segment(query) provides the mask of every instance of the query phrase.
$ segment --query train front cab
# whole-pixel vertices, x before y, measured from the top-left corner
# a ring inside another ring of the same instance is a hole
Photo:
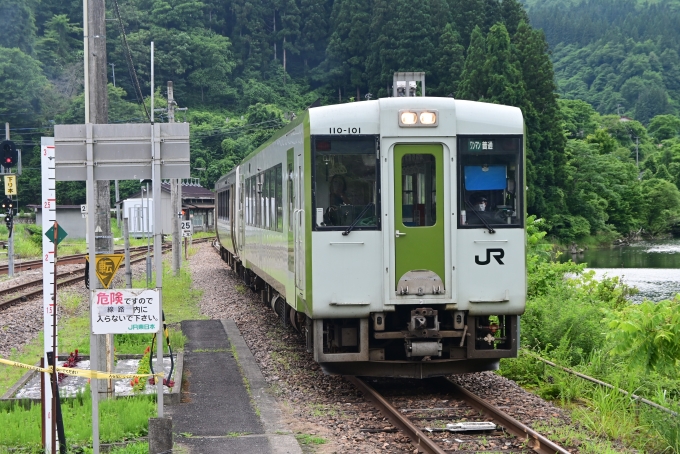
[[[312,136],[312,161],[315,234],[326,231],[322,241],[314,240],[314,356],[327,373],[379,376],[421,377],[496,369],[500,358],[517,356],[520,314],[524,311],[526,292],[524,212],[524,182],[523,123],[518,108],[457,101],[457,113],[452,100],[440,100],[440,109],[429,109],[437,115],[436,126],[410,128],[402,123],[401,113],[414,111],[417,118],[425,109],[404,109],[403,100],[380,100],[380,134],[356,136]],[[341,195],[351,185],[355,193]]]

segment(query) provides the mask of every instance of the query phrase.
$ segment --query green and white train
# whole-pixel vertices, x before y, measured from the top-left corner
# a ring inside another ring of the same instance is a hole
[[[525,310],[526,289],[525,180],[524,123],[521,111],[515,107],[435,97],[396,97],[308,109],[217,182],[217,231],[222,258],[285,322],[305,335],[308,348],[326,373],[371,376],[429,377],[438,375],[496,369],[502,357],[516,357],[519,337],[519,317]]]

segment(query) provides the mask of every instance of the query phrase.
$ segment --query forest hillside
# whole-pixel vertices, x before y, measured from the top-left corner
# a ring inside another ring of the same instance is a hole
[[[680,58],[678,54],[680,47],[680,3],[676,0],[661,0],[650,2],[635,0],[536,1],[526,0],[532,25],[543,30],[550,45],[559,94],[562,98],[583,100],[594,106],[597,111],[603,114],[617,113],[631,117],[646,124],[656,115],[676,112],[680,104]]]
[[[208,187],[291,118],[318,99],[323,104],[357,102],[387,96],[394,71],[426,71],[428,94],[512,105],[522,108],[527,126],[528,212],[541,218],[547,231],[566,242],[593,235],[609,238],[634,234],[663,235],[680,228],[680,119],[676,116],[680,93],[677,34],[675,1],[644,3],[631,0],[545,1],[523,4],[515,0],[275,0],[108,0],[106,37],[109,89],[109,122],[148,122],[151,41],[155,42],[155,107],[165,106],[165,82],[173,80],[175,101],[189,109],[178,114],[178,120],[191,122],[192,174]],[[0,0],[0,122],[10,122],[12,137],[22,147],[25,169],[19,183],[20,206],[37,201],[40,190],[38,145],[40,136],[52,134],[54,124],[83,122],[82,0]],[[62,182],[57,189],[58,203],[83,203],[85,194],[82,184]],[[137,182],[122,182],[122,197],[139,189]],[[634,15],[658,19],[652,27]],[[156,121],[167,121],[166,113],[156,112]]]

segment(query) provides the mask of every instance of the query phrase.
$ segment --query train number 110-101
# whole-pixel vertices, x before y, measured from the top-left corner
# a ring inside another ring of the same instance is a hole
[[[361,134],[361,128],[354,127],[342,128],[336,128],[332,127],[330,128],[329,129],[329,133],[332,134]]]

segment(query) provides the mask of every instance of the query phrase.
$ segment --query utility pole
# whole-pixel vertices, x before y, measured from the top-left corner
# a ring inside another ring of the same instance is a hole
[[[109,64],[112,68],[112,76],[114,88],[116,86],[115,77],[115,63],[109,63]]]
[[[107,71],[105,5],[105,0],[84,0],[84,45],[85,123],[102,124],[108,123]],[[88,210],[89,216],[94,216],[94,232],[89,241],[94,241],[94,250],[90,246],[90,288],[99,288],[99,283],[95,272],[96,262],[96,254],[112,253],[113,247],[110,219],[110,182],[106,180],[95,180],[87,185]],[[98,335],[90,334],[91,370],[102,370],[108,363],[112,364],[108,357],[113,355],[113,336]],[[100,390],[108,396],[106,380],[91,379],[92,403],[92,426],[93,454],[99,454],[99,402],[102,397]]]
[[[87,0],[88,23],[87,52],[87,64],[85,77],[87,81],[86,118],[85,123],[103,124],[108,123],[107,70],[106,44],[105,5],[104,0]],[[95,244],[97,253],[102,254],[113,253],[113,243],[111,234],[110,193],[110,182],[106,180],[97,180],[95,184],[94,192],[96,203],[95,223],[96,221]]]
[[[116,224],[119,229],[121,228],[121,218],[120,214],[119,197],[119,185],[118,180],[115,180],[115,193],[116,215]]]
[[[172,224],[172,271],[175,276],[179,276],[181,265],[181,244],[179,224],[179,214],[181,211],[181,199],[179,195],[179,179],[170,179],[171,193],[171,202],[172,210],[171,214]],[[172,81],[168,81],[167,86],[168,108],[168,119],[169,123],[174,123],[174,111],[175,105]]]

